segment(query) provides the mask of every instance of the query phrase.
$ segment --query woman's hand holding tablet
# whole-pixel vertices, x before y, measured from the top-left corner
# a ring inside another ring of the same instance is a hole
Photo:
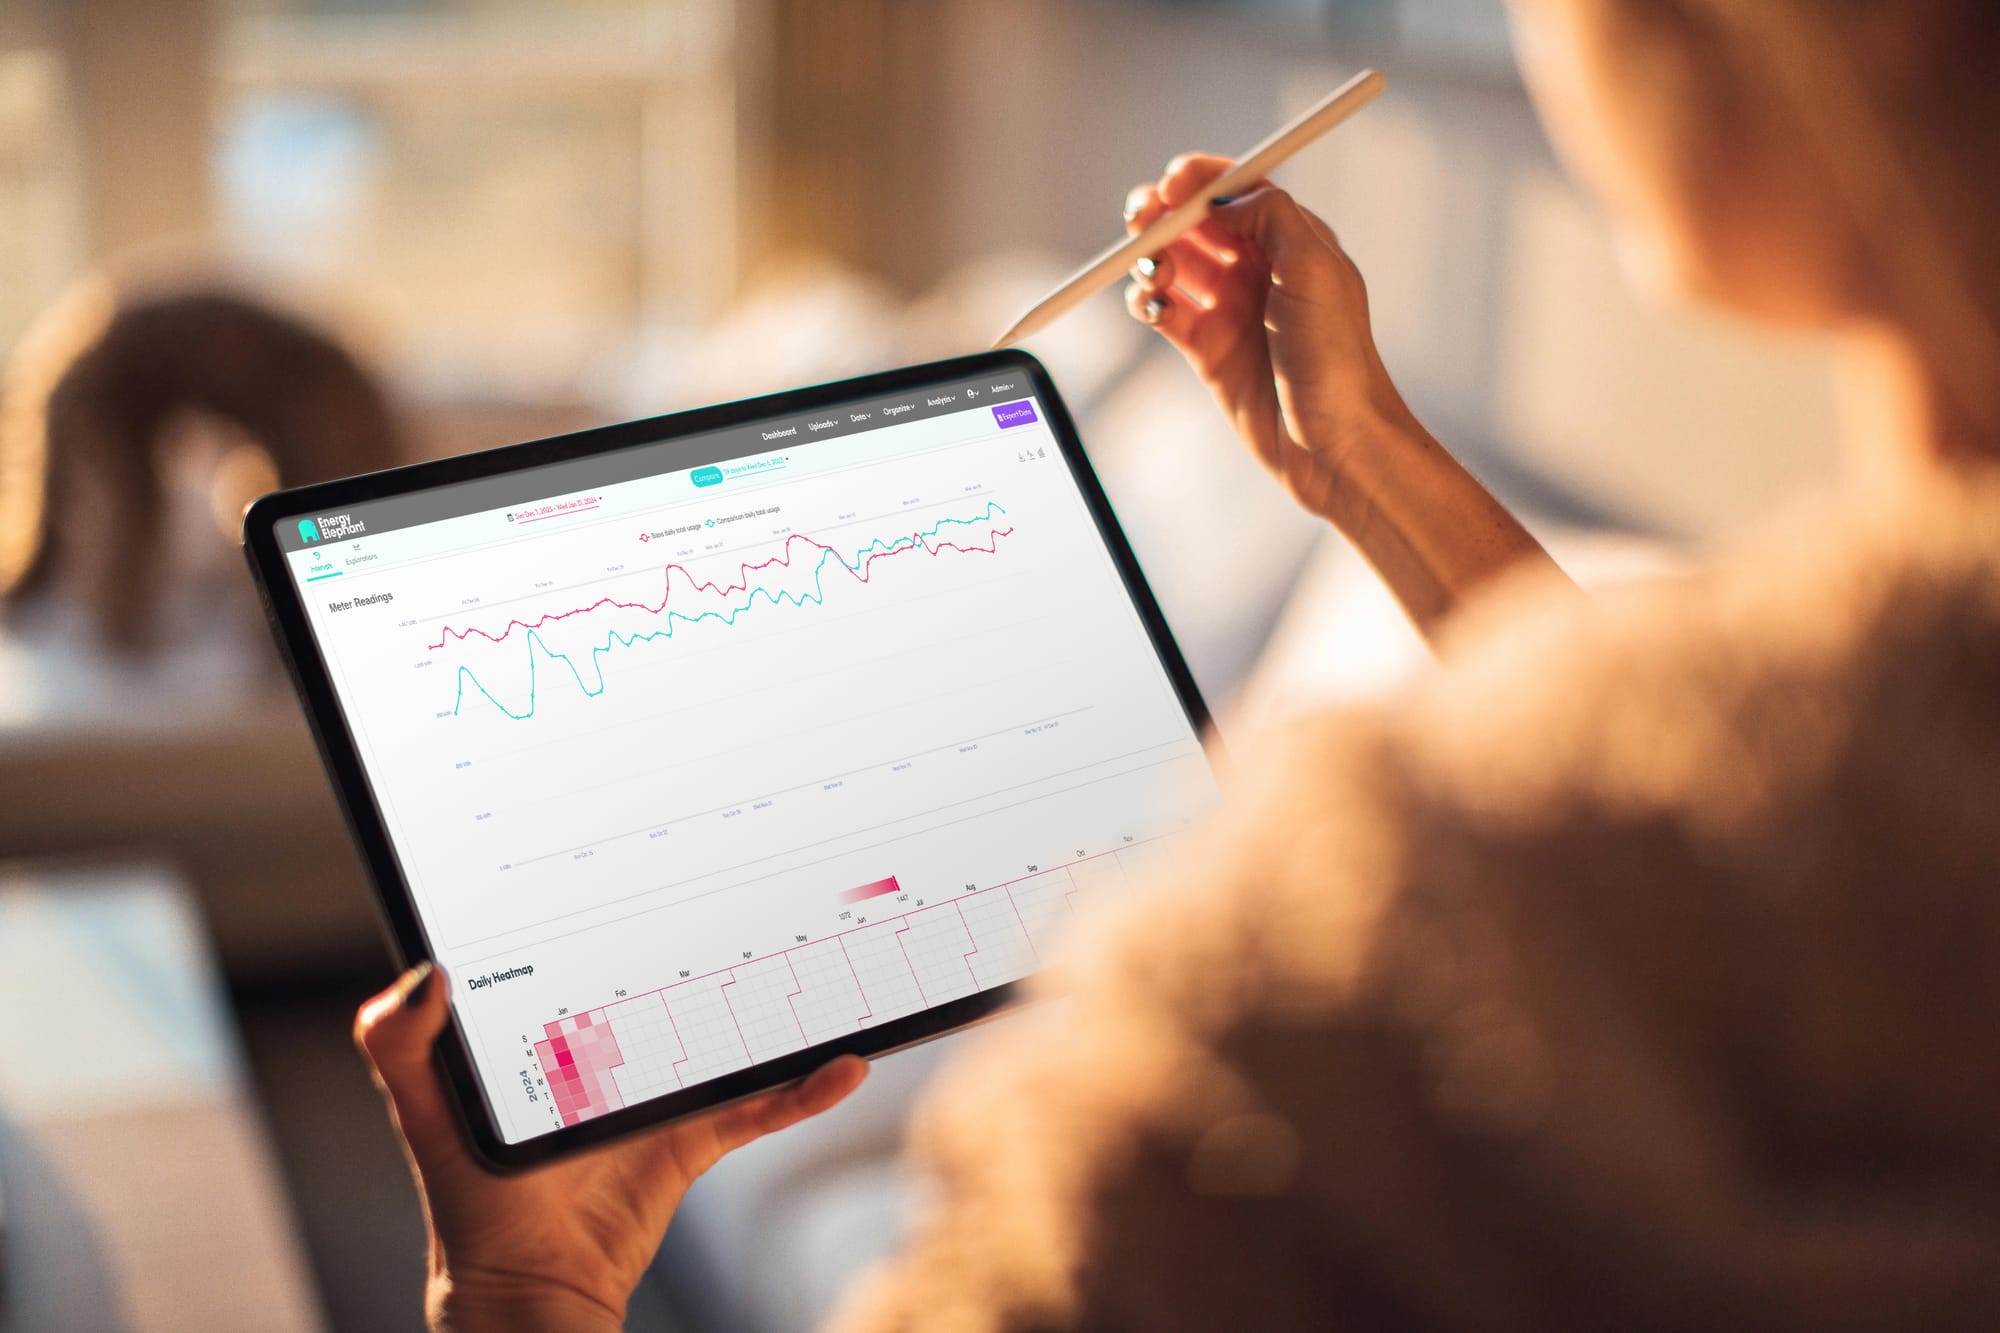
[[[430,964],[420,964],[361,1010],[354,1035],[382,1088],[427,1204],[431,1240],[429,1317],[434,1328],[622,1329],[627,1298],[636,1285],[689,1184],[731,1150],[836,1105],[866,1076],[866,1064],[854,1056],[839,1057],[799,1082],[528,1173],[497,1177],[470,1156],[455,1126],[431,1053],[449,1020],[446,987]]]

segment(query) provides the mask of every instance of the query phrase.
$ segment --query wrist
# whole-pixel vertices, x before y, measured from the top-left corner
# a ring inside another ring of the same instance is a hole
[[[1443,453],[1443,448],[1398,398],[1391,403],[1349,407],[1338,419],[1307,426],[1302,442],[1326,470],[1327,483],[1312,508],[1322,518],[1350,535],[1376,522],[1385,507],[1394,508],[1393,498]]]
[[[622,1296],[612,1300],[583,1287],[547,1279],[500,1273],[452,1273],[432,1274],[426,1288],[427,1326],[435,1333],[591,1333],[600,1329],[607,1333],[624,1328],[625,1302]]]

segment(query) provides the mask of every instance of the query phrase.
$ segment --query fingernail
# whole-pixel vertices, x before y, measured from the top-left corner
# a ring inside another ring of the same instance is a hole
[[[425,960],[405,974],[402,982],[403,990],[403,1004],[407,1006],[422,1002],[434,980],[436,973],[436,968],[431,960]]]
[[[1157,324],[1166,312],[1167,302],[1158,298],[1153,298],[1146,301],[1142,308],[1142,314],[1145,321],[1149,324]]]
[[[1146,187],[1141,186],[1129,191],[1124,201],[1123,214],[1125,220],[1129,221],[1134,218],[1145,202],[1146,192]]]
[[[1235,195],[1225,195],[1213,197],[1210,201],[1211,207],[1217,207],[1226,206],[1236,201],[1241,196]]]
[[[1143,279],[1151,279],[1157,271],[1158,264],[1152,257],[1141,257],[1134,265],[1134,272]]]

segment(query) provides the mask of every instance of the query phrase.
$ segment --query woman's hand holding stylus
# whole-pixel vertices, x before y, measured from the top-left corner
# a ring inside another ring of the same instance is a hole
[[[1214,209],[1210,219],[1136,271],[1127,298],[1133,314],[1152,325],[1183,353],[1251,450],[1310,511],[1332,518],[1347,460],[1395,435],[1422,432],[1388,376],[1374,345],[1363,279],[1325,224],[1286,193],[1262,182],[1252,191]],[[1137,187],[1127,196],[1127,227],[1134,232],[1194,196],[1229,167],[1228,159],[1191,153],[1176,159],[1158,182]]]
[[[1214,208],[1210,218],[1136,271],[1127,293],[1128,308],[1182,352],[1246,445],[1302,505],[1341,528],[1377,568],[1419,628],[1429,635],[1476,589],[1504,572],[1553,565],[1537,542],[1418,422],[1392,381],[1375,345],[1362,275],[1326,224],[1282,190],[1263,184]],[[1176,159],[1159,181],[1135,187],[1126,198],[1127,227],[1135,232],[1209,186],[1230,164],[1225,158],[1191,153]]]

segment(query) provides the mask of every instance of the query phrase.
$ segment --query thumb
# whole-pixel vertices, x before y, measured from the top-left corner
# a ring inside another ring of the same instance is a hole
[[[1337,251],[1314,225],[1311,216],[1288,192],[1268,185],[1211,207],[1210,218],[1227,232],[1251,243],[1263,254],[1274,277],[1281,282],[1287,273],[1305,276],[1310,266],[1331,265]]]
[[[448,1000],[442,972],[427,960],[403,974],[393,985],[364,1004],[356,1015],[353,1037],[389,1104],[392,1119],[420,1167],[439,1152],[456,1149],[450,1109],[431,1054],[448,1018]]]

